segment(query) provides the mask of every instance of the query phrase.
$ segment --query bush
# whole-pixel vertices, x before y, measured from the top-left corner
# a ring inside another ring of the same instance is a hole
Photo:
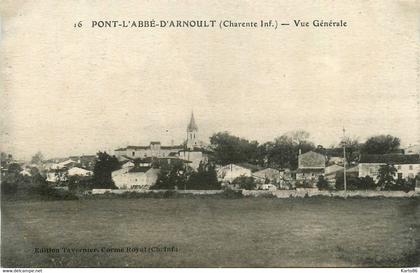
[[[383,190],[400,191],[408,192],[414,190],[415,188],[415,179],[411,178],[406,179],[398,179],[393,183],[392,184],[390,183],[386,185],[383,189]]]
[[[362,181],[357,177],[352,175],[346,175],[346,189],[349,190],[356,190],[363,189]],[[341,173],[336,175],[336,181],[335,186],[336,190],[344,190],[344,180],[343,173]]]
[[[316,185],[319,190],[329,190],[329,185],[328,181],[324,178],[324,176],[320,175],[322,176],[319,176],[318,180]]]
[[[232,181],[232,184],[237,185],[238,185],[240,189],[251,190],[257,189],[256,188],[257,185],[254,178],[253,177],[241,176],[236,178]]]
[[[16,194],[17,190],[17,183],[2,182],[1,185],[1,190],[2,194]]]
[[[217,190],[221,189],[221,184],[218,180],[217,178],[217,174],[213,166],[206,164],[200,163],[200,165],[197,171],[192,173],[188,180],[187,185],[186,184],[187,189],[196,190]]]
[[[377,186],[375,182],[372,177],[368,176],[361,178],[358,179],[360,180],[359,189],[366,190],[374,190],[378,187]]]

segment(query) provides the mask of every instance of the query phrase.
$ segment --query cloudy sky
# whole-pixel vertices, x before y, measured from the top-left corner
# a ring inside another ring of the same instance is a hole
[[[374,134],[392,134],[400,137],[405,145],[418,142],[420,134],[419,53],[419,5],[412,1],[350,1],[346,4],[341,1],[265,1],[257,4],[251,1],[158,1],[45,1],[3,1],[1,9],[1,149],[18,157],[29,157],[40,149],[47,157],[94,153],[98,150],[110,150],[127,145],[142,145],[158,139],[164,144],[179,143],[184,139],[189,117],[193,109],[204,142],[213,132],[228,131],[239,136],[264,142],[291,130],[306,129],[315,143],[327,146],[338,143],[344,125],[350,136],[359,136],[361,141]],[[91,29],[90,20],[147,20],[189,20],[196,19],[246,21],[269,19],[290,23],[294,20],[341,19],[348,21],[348,28],[296,28],[292,26],[275,29]],[[85,24],[81,29],[74,28],[73,24],[81,20]]]

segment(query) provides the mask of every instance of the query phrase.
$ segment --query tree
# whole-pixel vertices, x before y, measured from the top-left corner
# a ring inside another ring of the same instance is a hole
[[[214,155],[216,163],[223,165],[232,163],[249,162],[254,162],[258,159],[256,158],[258,146],[258,142],[255,141],[251,141],[231,135],[227,132],[220,132],[215,134],[210,137],[210,142],[213,148]]]
[[[360,184],[359,189],[366,190],[374,190],[378,187],[377,186],[375,182],[372,177],[368,176],[360,178]]]
[[[217,190],[221,189],[221,185],[217,178],[217,174],[213,165],[212,164],[204,163],[200,162],[199,169],[198,167],[197,172],[193,172],[190,176],[188,181],[187,186],[188,189],[199,190]]]
[[[182,189],[187,188],[187,183],[191,174],[191,169],[183,164],[183,163],[179,161],[175,161],[175,163],[166,166],[162,166],[161,171],[159,172],[156,184],[151,187],[153,189]]]
[[[240,189],[251,190],[257,189],[256,188],[257,185],[254,178],[253,177],[241,176],[236,178],[232,181],[232,184],[237,185],[238,185]]]
[[[346,162],[350,164],[352,164],[352,162],[358,162],[358,161],[360,154],[360,150],[361,146],[359,143],[359,142],[358,138],[345,137],[345,139],[339,143],[339,147],[341,148],[341,152],[345,144],[346,150]]]
[[[368,154],[385,154],[394,152],[399,148],[400,144],[400,139],[396,137],[389,135],[377,135],[379,136],[374,136],[369,138],[364,144],[362,147],[362,152]]]
[[[391,190],[395,183],[395,178],[394,178],[397,171],[397,169],[391,164],[381,165],[378,172],[380,172],[379,173],[377,177],[378,179],[378,186],[380,186],[382,190]]]
[[[310,133],[306,131],[302,130],[294,130],[296,131],[291,131],[286,133],[285,135],[290,138],[293,142],[294,144],[299,145],[304,144],[302,143],[307,143],[310,136]]]
[[[21,166],[17,163],[11,163],[8,167],[8,172],[9,174],[13,174],[17,175],[23,170]]]
[[[403,191],[407,192],[415,190],[415,182],[416,182],[415,178],[401,179],[400,178],[396,180],[394,185],[391,186],[390,190],[394,190]]]
[[[315,145],[307,140],[309,133],[302,131],[296,131],[287,133],[275,139],[274,142],[268,142],[264,144],[264,150],[266,154],[265,156],[267,161],[266,165],[269,167],[280,168],[289,168],[293,169],[297,168],[299,151],[302,153],[304,153],[315,149]]]
[[[116,188],[116,187],[112,179],[112,172],[120,168],[120,164],[118,160],[115,156],[111,156],[105,152],[98,152],[93,172],[94,187],[96,188],[109,189]]]
[[[34,164],[41,164],[44,159],[44,158],[43,154],[39,151],[33,156],[32,155],[31,163]]]

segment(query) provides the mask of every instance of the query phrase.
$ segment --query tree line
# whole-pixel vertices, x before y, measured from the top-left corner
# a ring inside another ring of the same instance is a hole
[[[210,137],[210,141],[213,159],[216,164],[224,165],[232,163],[246,162],[258,165],[264,167],[283,168],[296,169],[298,162],[298,154],[313,151],[323,154],[328,157],[343,157],[343,146],[346,145],[346,162],[357,164],[361,154],[385,154],[398,152],[400,147],[400,138],[389,135],[379,135],[368,138],[366,142],[360,143],[358,137],[347,137],[339,142],[336,146],[332,146],[325,148],[310,141],[310,134],[303,130],[298,130],[286,133],[270,141],[261,144],[256,141],[249,140],[232,135],[227,132],[220,132],[215,134]]]

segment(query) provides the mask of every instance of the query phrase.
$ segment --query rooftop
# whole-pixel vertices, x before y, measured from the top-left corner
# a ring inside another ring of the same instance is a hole
[[[420,164],[420,156],[417,154],[411,154],[407,155],[399,154],[363,154],[360,159],[360,163],[376,163],[397,164]]]

